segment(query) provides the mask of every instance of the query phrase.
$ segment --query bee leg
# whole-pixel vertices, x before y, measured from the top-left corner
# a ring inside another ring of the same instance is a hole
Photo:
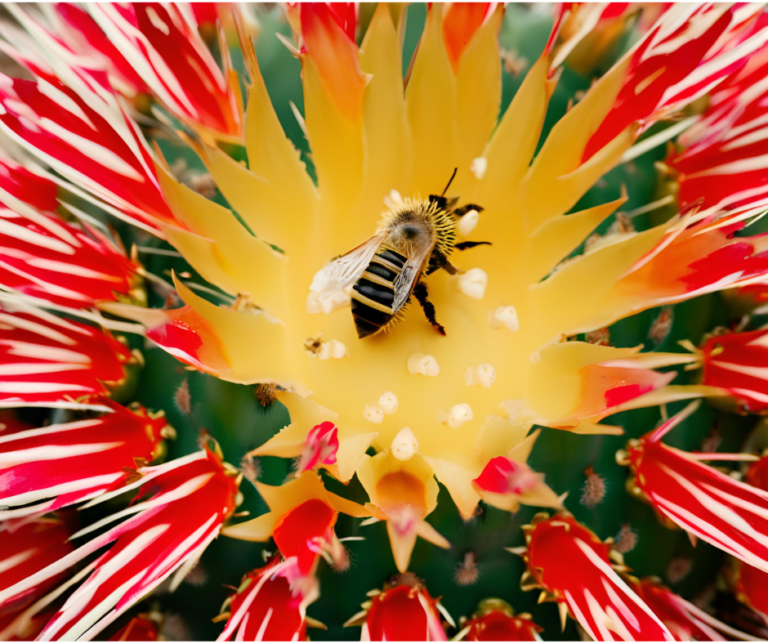
[[[436,204],[437,208],[448,211],[452,209],[458,201],[458,197],[453,197],[449,198],[441,195],[429,195],[429,202]]]
[[[446,332],[443,326],[436,321],[434,305],[429,301],[427,288],[425,283],[419,282],[414,288],[413,293],[423,310],[427,319],[439,334],[445,336]]]
[[[465,272],[452,265],[448,258],[443,254],[435,251],[430,259],[426,274],[430,275],[439,269],[443,269],[451,275],[463,274]]]
[[[451,214],[457,217],[462,217],[472,210],[476,210],[478,213],[483,212],[484,208],[476,204],[467,204],[453,210]]]
[[[454,249],[461,251],[483,245],[492,245],[491,242],[483,241],[466,241],[455,244]]]

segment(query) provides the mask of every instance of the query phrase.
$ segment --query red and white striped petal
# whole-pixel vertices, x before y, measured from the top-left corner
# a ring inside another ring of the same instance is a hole
[[[649,306],[656,306],[756,281],[768,272],[768,237],[761,235],[736,237],[735,233],[744,228],[744,222],[735,214],[728,218],[715,220],[712,216],[688,226],[686,218],[669,231],[654,248],[637,262],[617,283],[615,288],[617,295],[639,298]]]
[[[249,572],[244,576],[236,593],[229,598],[229,618],[223,631],[216,641],[302,641],[306,640],[306,607],[309,602],[298,589],[292,589],[286,571],[291,564],[281,559],[280,555],[276,555],[266,566]]]
[[[398,576],[380,592],[374,595],[369,602],[363,603],[363,611],[349,620],[346,625],[362,625],[361,641],[448,641],[441,622],[441,614],[448,619],[447,614],[438,601],[431,597],[425,586],[411,574]]]
[[[151,462],[157,454],[162,438],[172,433],[163,414],[153,415],[140,406],[130,410],[114,403],[108,403],[113,411],[100,417],[14,432],[4,432],[0,437],[0,521],[49,512],[93,498],[105,492],[119,488],[131,478],[131,472],[141,464]]]
[[[0,207],[0,284],[25,294],[63,306],[74,308],[91,307],[97,300],[114,300],[121,296],[129,296],[133,288],[135,266],[104,234],[86,223],[79,226],[65,222],[58,215],[43,213],[18,200],[9,193],[2,194],[3,187],[11,180],[4,183],[0,177],[0,203],[8,207]],[[54,204],[56,188],[55,184],[19,168],[8,167],[0,160],[0,175],[5,171],[17,180],[10,188],[23,196],[43,187],[37,203],[49,200],[46,194],[52,186]]]
[[[601,541],[594,533],[567,514],[559,514],[526,527],[527,551],[524,555],[530,575],[537,584],[568,610],[594,640],[601,641],[674,640],[669,631],[635,592],[623,581],[612,567],[609,557],[609,546]]]
[[[71,532],[62,520],[50,518],[41,518],[13,526],[0,523],[0,588],[9,589],[47,567],[54,564],[72,552],[73,546],[69,540]],[[33,602],[39,599],[57,583],[61,580],[67,568],[63,568],[60,572],[14,593],[6,593],[0,603],[0,617],[14,616]],[[0,627],[0,640],[4,641],[15,633],[6,632]]]
[[[125,365],[136,360],[129,348],[104,331],[92,326],[58,317],[42,310],[31,307],[15,310],[0,307],[0,407],[35,405],[65,406],[77,400],[107,395],[111,388],[120,385],[126,377]]]
[[[768,330],[760,330],[742,333],[730,333],[709,338],[701,348],[703,366],[702,379],[703,384],[724,389],[741,404],[745,410],[755,413],[765,413],[768,409]]]
[[[632,123],[639,122],[642,130],[708,92],[744,64],[753,53],[763,47],[768,39],[768,25],[756,20],[762,9],[759,5],[732,6],[721,4],[678,4],[663,13],[651,29],[629,55],[631,59],[624,84],[617,97],[613,108],[593,135],[585,149],[584,158],[588,159]]]
[[[172,113],[183,120],[220,134],[236,138],[241,137],[242,123],[242,109],[236,78],[226,70],[226,74],[220,69],[199,34],[194,19],[177,5],[161,3],[132,3],[128,4],[94,4],[88,6],[89,11],[104,33],[145,84]]]
[[[703,198],[704,212],[732,211],[750,208],[760,212],[768,205],[768,107],[765,100],[768,93],[768,49],[757,53],[740,69],[733,74],[711,94],[709,106],[697,123],[678,139],[683,151],[669,157],[666,162],[677,174],[679,205],[684,208]],[[768,18],[763,14],[760,19],[760,25],[768,24]]]
[[[723,641],[727,639],[749,640],[754,638],[723,623],[660,584],[650,579],[645,579],[633,584],[635,590],[678,641]]]
[[[126,509],[95,524],[74,536],[81,536],[121,520],[117,525],[36,573],[0,590],[0,603],[56,577],[63,571],[100,550],[105,549],[89,567],[89,573],[47,624],[39,640],[90,640],[152,590],[177,571],[176,583],[197,560],[205,549],[218,535],[223,523],[234,511],[237,485],[233,474],[214,453],[205,450],[158,466],[141,468],[142,479],[128,487],[141,487],[135,503]],[[99,498],[100,502],[123,492],[124,488]]]
[[[694,535],[764,571],[768,571],[768,492],[739,481],[702,462],[709,459],[742,459],[742,455],[688,453],[668,446],[661,442],[662,437],[691,413],[696,405],[690,405],[686,409],[640,439],[631,441],[627,447],[626,460],[633,472],[635,491],[643,496],[660,514]]]
[[[84,90],[77,92],[54,78],[31,81],[0,76],[0,104],[3,109],[0,115],[0,125],[9,136],[49,165],[71,183],[65,185],[72,190],[79,188],[117,215],[155,232],[158,222],[173,222],[174,218],[160,190],[152,160],[138,127],[114,104],[110,104],[94,93]]]
[[[132,97],[140,93],[150,93],[151,91],[139,74],[131,65],[117,46],[108,38],[89,13],[77,5],[70,3],[57,3],[51,19],[56,19],[54,32],[72,51],[96,63],[99,68],[106,71],[111,85],[125,96]]]
[[[57,185],[48,179],[32,172],[9,158],[0,157],[0,201],[11,209],[19,202],[30,205],[38,211],[53,212],[58,208]]]

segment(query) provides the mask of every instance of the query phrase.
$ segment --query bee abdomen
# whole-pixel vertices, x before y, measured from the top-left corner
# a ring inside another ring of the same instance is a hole
[[[385,249],[375,255],[359,280],[355,283],[351,295],[351,308],[359,338],[363,338],[374,334],[380,331],[392,321],[395,315],[392,306],[394,302],[394,283],[406,261],[405,257],[394,251]]]

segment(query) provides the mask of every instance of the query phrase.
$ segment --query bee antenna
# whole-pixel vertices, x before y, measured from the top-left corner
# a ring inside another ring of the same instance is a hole
[[[446,193],[453,181],[457,173],[458,168],[454,168],[453,172],[447,184],[441,194],[441,196],[445,196]]]

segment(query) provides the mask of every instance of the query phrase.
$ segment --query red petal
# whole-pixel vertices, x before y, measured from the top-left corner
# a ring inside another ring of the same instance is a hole
[[[132,3],[123,5],[92,6],[92,15],[113,42],[121,43],[121,53],[135,69],[142,69],[142,79],[166,106],[179,117],[227,135],[240,136],[242,123],[235,96],[230,92],[227,80],[197,31],[196,25],[191,24],[180,9],[172,4],[150,3]]]
[[[29,204],[38,210],[52,212],[58,208],[57,187],[54,182],[31,172],[13,161],[0,159],[0,189],[24,203]],[[6,203],[5,199],[0,198],[1,203]]]
[[[443,37],[446,48],[454,73],[457,73],[460,59],[466,47],[474,35],[484,22],[486,18],[493,9],[496,3],[484,2],[471,3],[465,2],[453,2],[444,9],[443,28]]]
[[[306,627],[303,604],[304,600],[300,594],[293,592],[287,579],[283,574],[285,567],[281,564],[280,557],[276,555],[267,566],[250,572],[244,576],[237,593],[232,596],[230,608],[231,615],[218,641],[228,641],[235,635],[235,641],[304,641],[306,637]]]
[[[356,120],[362,118],[363,94],[366,81],[359,64],[358,49],[354,39],[354,31],[351,38],[340,24],[338,14],[326,3],[308,3],[300,5],[301,30],[306,53],[316,65],[326,90],[339,111],[349,119]]]
[[[746,481],[751,485],[757,487],[762,490],[768,491],[768,456],[765,456],[752,464],[749,468],[746,475]]]
[[[611,111],[586,146],[584,160],[588,159],[631,124],[638,121],[648,126],[658,118],[706,93],[712,86],[722,81],[747,61],[750,51],[729,60],[725,55],[752,36],[758,42],[759,34],[754,18],[758,12],[751,13],[750,19],[737,24],[734,20],[734,8],[724,9],[716,5],[693,7],[685,23],[674,29],[677,13],[671,12],[664,13],[636,49],[624,84]]]
[[[131,350],[108,334],[94,327],[54,316],[41,310],[30,308],[24,312],[10,313],[0,308],[0,361],[5,368],[0,378],[0,404],[7,406],[14,402],[49,403],[70,402],[74,399],[104,395],[108,393],[105,383],[116,385],[121,383],[126,375],[124,364],[132,360]]]
[[[468,621],[465,626],[468,630],[464,638],[467,641],[537,641],[536,633],[544,630],[530,620],[515,616],[511,616],[501,611],[493,611],[480,617],[474,618]]]
[[[636,590],[656,615],[669,629],[678,641],[724,641],[723,633],[733,636],[733,629],[722,623],[666,588],[648,579],[644,579],[640,583],[635,585]]]
[[[538,583],[568,607],[570,613],[594,640],[673,640],[672,636],[644,603],[614,571],[608,557],[608,546],[600,541],[592,532],[568,515],[557,515],[550,519],[537,523],[531,532],[527,555],[528,567]]]
[[[499,494],[506,494],[510,493],[520,495],[540,485],[541,478],[524,463],[520,463],[506,457],[499,456],[490,459],[480,475],[473,481],[481,490]]]
[[[738,592],[742,593],[751,607],[763,614],[763,616],[768,620],[768,573],[744,562],[740,562],[738,581],[736,587]]]
[[[167,424],[164,416],[152,417],[140,406],[133,411],[110,402],[113,412],[97,418],[44,427],[0,437],[0,505],[12,508],[8,510],[0,510],[0,520],[51,511],[92,498],[109,490],[118,488],[126,482],[129,472],[142,462],[150,462],[154,457],[161,439],[161,433]]]
[[[70,531],[62,521],[51,519],[38,519],[10,529],[7,525],[0,524],[0,560],[3,564],[0,568],[0,589],[9,588],[33,575],[47,566],[56,562],[71,552],[73,548],[69,540]],[[64,573],[60,574],[31,585],[21,592],[11,593],[0,602],[0,616],[23,608],[40,598],[60,580]]]
[[[326,421],[312,428],[307,436],[304,449],[297,470],[298,474],[322,465],[332,465],[336,463],[336,457],[339,447],[338,430],[332,422]]]
[[[124,642],[129,641],[153,642],[158,641],[159,634],[157,625],[153,621],[140,616],[132,618],[128,623],[114,634],[108,641]]]
[[[709,338],[702,347],[703,361],[703,384],[727,390],[751,412],[760,413],[768,409],[768,335],[768,331],[755,331],[743,333],[725,334]]]
[[[57,3],[56,10],[63,22],[61,36],[80,54],[98,62],[103,69],[107,70],[111,77],[111,82],[123,92],[131,96],[141,93],[151,93],[150,89],[112,41],[106,35],[88,13],[76,5],[69,3]],[[198,4],[194,2],[193,7]]]
[[[734,237],[734,233],[744,227],[744,222],[736,222],[726,226],[726,221],[709,218],[681,230],[673,230],[629,272],[616,285],[620,293],[640,294],[658,301],[677,301],[683,297],[689,297],[730,287],[768,272],[768,255],[764,252],[768,244],[768,238],[762,235],[750,237]]]
[[[0,283],[26,294],[60,305],[72,308],[92,307],[97,300],[115,300],[119,294],[127,296],[133,287],[135,266],[103,234],[89,226],[76,226],[65,222],[58,216],[39,213],[25,208],[25,214],[19,214],[11,203],[10,210],[0,210]]]
[[[635,478],[635,485],[653,507],[661,514],[691,533],[733,555],[764,570],[768,570],[768,493],[741,482],[695,459],[686,453],[663,444],[660,439],[686,415],[680,414],[628,447],[628,456]]]
[[[94,95],[88,103],[73,90],[54,79],[44,87],[36,82],[0,76],[0,104],[5,108],[0,120],[15,138],[41,157],[63,176],[107,203],[150,226],[154,226],[157,220],[173,222],[173,217],[160,191],[150,156],[134,124],[123,114],[116,115],[110,106]],[[101,106],[97,112],[94,105]]]
[[[318,557],[323,545],[330,543],[333,537],[333,530],[338,514],[326,503],[318,499],[312,499],[303,503],[281,517],[278,521],[273,532],[273,538],[278,548],[286,559],[297,557],[299,570],[302,575],[310,574]]]
[[[419,586],[411,586],[402,584],[384,591],[373,598],[366,619],[366,623],[369,639],[373,641],[443,641],[447,639],[441,626],[435,600],[431,598],[426,590]]]
[[[107,548],[96,560],[94,569],[46,626],[41,639],[74,639],[81,636],[90,639],[124,613],[187,562],[196,560],[211,541],[216,538],[224,521],[234,510],[237,489],[234,479],[226,473],[220,459],[211,452],[200,452],[153,468],[142,468],[143,477],[139,497],[146,497],[145,502],[132,504],[133,515],[98,537],[93,539],[39,573],[40,577],[51,576],[64,566],[77,562],[102,549]],[[35,578],[28,578],[12,587],[0,591],[0,601],[34,582]]]

